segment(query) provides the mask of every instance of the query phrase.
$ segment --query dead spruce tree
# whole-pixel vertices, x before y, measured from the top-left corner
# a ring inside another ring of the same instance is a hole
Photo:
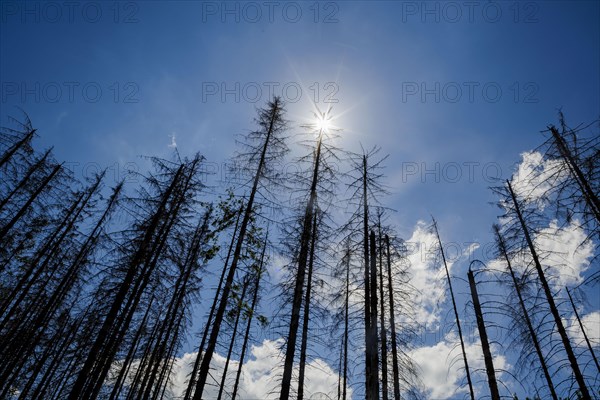
[[[471,400],[475,400],[475,398],[471,376],[468,362],[465,347],[461,325],[453,288],[448,266],[442,242],[439,233],[437,222],[432,217],[433,223],[433,229],[437,239],[440,253],[446,276],[456,323],[458,333],[461,347],[466,376],[471,398]]]
[[[539,166],[542,170],[538,168],[533,169],[531,176],[524,177],[525,183],[537,193],[544,207],[553,211],[555,217],[560,223],[576,225],[584,229],[587,235],[582,244],[591,244],[597,247],[597,243],[600,238],[600,200],[598,194],[600,190],[600,137],[597,131],[597,121],[586,126],[582,125],[572,128],[567,125],[563,114],[559,111],[559,127],[550,124],[543,133],[548,137],[537,150],[543,154],[543,159]],[[597,268],[587,279],[587,282],[595,283],[600,282],[600,272]],[[515,182],[515,192],[529,202],[528,193],[520,193],[521,186]]]
[[[591,399],[590,394],[578,364],[577,360],[562,321],[561,316],[556,305],[554,296],[547,279],[531,234],[521,206],[512,187],[511,183],[507,180],[506,194],[507,194],[504,204],[510,205],[509,211],[516,219],[526,243],[527,248],[534,264],[538,280],[542,288],[544,296],[551,313],[556,330],[559,334],[564,351],[566,352],[568,361],[580,391],[584,399]]]
[[[247,147],[242,156],[246,158],[248,171],[252,171],[252,181],[250,191],[237,237],[230,267],[226,276],[218,306],[214,315],[214,319],[206,350],[202,357],[198,371],[198,378],[193,396],[193,400],[201,400],[209,373],[210,363],[217,344],[221,325],[224,317],[237,268],[246,238],[246,231],[255,206],[254,202],[260,187],[278,178],[275,168],[277,163],[287,151],[284,134],[286,127],[286,122],[284,118],[284,106],[280,98],[275,98],[263,109],[259,109],[257,121],[259,129],[247,135]],[[191,379],[196,379],[192,375]]]
[[[585,128],[580,127],[573,129],[567,126],[562,111],[559,116],[561,131],[553,125],[549,126],[547,132],[551,134],[550,138],[544,145],[547,149],[546,156],[552,159],[561,159],[568,172],[568,176],[561,187],[556,188],[560,190],[558,200],[563,207],[572,205],[571,212],[582,213],[584,222],[591,218],[595,219],[596,234],[600,228],[600,199],[598,195],[600,188],[600,140],[597,135],[591,138],[586,138],[581,134]]]
[[[565,288],[576,319],[579,327],[584,338],[584,340],[595,364],[598,371],[600,374],[600,365],[594,351],[587,334],[584,326],[582,322],[576,305],[571,294],[571,290],[567,287]]]
[[[258,304],[260,300],[260,283],[266,273],[266,266],[268,262],[266,258],[266,250],[268,246],[268,238],[269,234],[268,229],[262,246],[262,251],[259,263],[254,265],[252,273],[254,286],[252,290],[252,300],[245,316],[247,322],[243,342],[241,348],[241,353],[235,380],[232,391],[231,398],[235,400],[237,395],[246,352],[250,337],[250,332],[255,314],[257,313]],[[267,321],[265,317],[258,314],[257,318],[264,327]]]
[[[147,288],[158,279],[163,272],[163,260],[167,261],[169,245],[174,233],[186,226],[184,222],[192,209],[196,204],[196,197],[203,186],[199,178],[202,156],[196,155],[191,161],[169,162],[153,159],[157,172],[145,178],[145,186],[139,191],[139,198],[131,199],[132,212],[139,213],[132,227],[126,234],[132,236],[126,240],[127,244],[120,259],[116,260],[117,266],[110,290],[107,294],[109,307],[105,312],[103,321],[76,379],[70,389],[69,399],[96,398],[105,380],[114,359],[137,311],[140,303],[147,295]]]
[[[2,323],[3,329],[7,329],[6,334],[2,334],[2,341],[6,344],[1,352],[5,361],[1,375],[5,383],[12,384],[17,377],[22,376],[21,370],[36,357],[31,357],[42,344],[51,342],[53,325],[57,322],[53,318],[65,307],[64,299],[73,293],[72,289],[79,279],[89,254],[93,248],[98,229],[82,243],[77,241],[82,235],[77,226],[82,223],[85,214],[90,211],[90,205],[99,188],[102,176],[98,176],[91,186],[74,195],[73,202],[56,230],[50,236],[52,241],[46,241],[32,257],[24,261],[19,267],[24,270],[7,301],[13,300],[11,306],[7,308]],[[32,378],[39,374],[43,364],[33,365]],[[7,377],[10,370],[13,379]]]
[[[468,274],[468,278],[471,294],[473,307],[475,312],[477,325],[481,342],[484,360],[488,383],[492,400],[500,400],[500,396],[497,383],[489,341],[485,323],[483,316],[482,306],[481,306],[475,278],[475,274],[472,269],[473,264],[479,260],[475,260],[470,263]]]
[[[301,373],[298,391],[299,397],[304,395],[304,371],[307,358],[307,341],[312,303],[313,277],[317,271],[318,258],[316,249],[324,243],[325,234],[330,228],[325,224],[327,211],[332,203],[333,191],[337,181],[335,166],[339,160],[338,149],[332,144],[337,130],[332,127],[327,127],[331,119],[331,109],[314,115],[318,123],[304,126],[316,138],[301,143],[309,148],[309,153],[298,160],[299,165],[311,165],[291,179],[297,182],[295,192],[299,205],[292,215],[288,230],[284,229],[284,235],[289,254],[293,255],[291,262],[287,269],[287,280],[289,284],[282,289],[284,302],[291,305],[289,320],[289,328],[286,336],[284,366],[280,394],[282,400],[290,397],[295,356],[301,321],[300,314],[304,304],[304,317],[301,335],[300,364]]]
[[[403,240],[399,239],[392,226],[387,224],[388,211],[380,206],[375,209],[377,221],[376,226],[376,247],[379,276],[380,334],[382,384],[382,399],[391,397],[389,384],[391,380],[393,399],[408,398],[419,398],[418,389],[420,382],[418,376],[418,369],[410,355],[417,332],[414,309],[415,289],[411,284],[410,267],[407,257],[407,250]],[[389,385],[383,385],[386,380]]]
[[[370,231],[375,225],[375,221],[371,215],[374,207],[380,204],[380,197],[386,193],[381,181],[382,175],[382,164],[387,157],[378,157],[379,148],[375,147],[360,154],[354,154],[350,156],[351,168],[349,186],[350,193],[349,206],[356,207],[342,230],[352,242],[352,248],[361,254],[362,266],[364,302],[363,311],[365,350],[365,393],[367,399],[374,400],[379,398],[379,356],[378,352],[377,287],[377,262],[371,262],[371,254],[376,258],[377,253],[376,249],[372,252],[370,244]]]
[[[522,358],[526,358],[530,351],[525,350],[532,344],[548,388],[551,396],[554,400],[558,400],[551,373],[547,364],[537,332],[525,301],[525,297],[523,293],[524,284],[514,271],[508,249],[501,233],[499,224],[493,227],[496,239],[496,243],[500,257],[505,261],[510,277],[510,281],[515,292],[518,305],[515,310],[510,314],[514,315],[515,324],[513,326],[523,340],[521,341],[524,351],[521,351]],[[528,372],[533,369],[531,363],[524,368]],[[508,298],[514,298],[512,295]]]
[[[220,230],[224,231],[232,227],[231,238],[218,282],[208,316],[205,322],[201,340],[188,382],[184,396],[184,400],[189,400],[193,392],[196,382],[195,378],[202,358],[214,315],[220,296],[225,277],[235,243],[240,220],[243,214],[244,208],[244,204],[243,200],[234,198],[234,192],[229,192],[229,198],[218,203],[223,216],[219,221]],[[235,218],[235,223],[232,222]]]

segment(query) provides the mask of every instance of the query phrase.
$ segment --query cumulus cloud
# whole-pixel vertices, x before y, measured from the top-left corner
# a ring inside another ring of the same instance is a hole
[[[579,284],[583,281],[583,274],[590,265],[590,261],[594,254],[594,245],[589,241],[585,242],[586,234],[578,221],[574,221],[566,227],[559,227],[557,221],[553,220],[548,227],[539,231],[534,240],[537,247],[542,250],[545,254],[543,261],[543,265],[549,267],[551,276],[555,277],[553,283],[556,287],[556,289]]]
[[[277,340],[264,340],[262,344],[251,346],[250,355],[243,365],[239,388],[239,399],[278,399],[281,378],[283,371],[283,355],[280,349],[284,342],[282,338]],[[308,361],[305,372],[305,393],[308,399],[313,395],[323,393],[333,398],[337,396],[338,374],[325,361],[319,358]],[[197,353],[187,353],[176,360],[171,377],[172,383],[172,389],[175,396],[181,395],[185,392],[187,378],[190,372]],[[209,377],[205,391],[205,398],[216,398],[218,393],[218,385],[214,379],[220,382],[226,358],[215,352],[211,364],[211,374],[213,378]],[[230,360],[227,378],[227,389],[232,390],[240,360]],[[298,376],[298,366],[295,366],[294,376]],[[348,393],[352,394],[352,389],[348,388]]]
[[[411,284],[415,289],[415,293],[417,297],[415,300],[415,318],[418,323],[427,327],[436,327],[440,320],[439,304],[444,301],[446,294],[445,281],[441,279],[445,273],[437,262],[433,251],[437,246],[437,239],[434,233],[429,230],[425,222],[419,220],[411,237],[407,240],[406,244],[409,251],[408,260],[410,263],[409,273],[411,278]],[[452,267],[452,263],[450,261],[447,266]]]
[[[522,161],[520,162],[516,171],[511,180],[511,184],[516,194],[527,203],[536,203],[540,208],[544,208],[543,196],[567,177],[568,172],[561,160],[556,160],[544,159],[543,155],[536,151],[530,151],[521,154]]]
[[[423,385],[423,389],[429,398],[436,399],[446,399],[457,398],[459,394],[468,393],[468,389],[462,356],[457,334],[451,332],[440,341],[432,345],[419,347],[411,351],[410,355],[420,368],[420,375]],[[478,340],[474,343],[465,343],[465,349],[473,382],[479,381],[479,374],[484,374],[485,365],[482,355],[482,349]],[[500,371],[509,368],[506,358],[498,353],[492,345],[492,355],[497,378],[501,375]],[[489,393],[477,393],[477,386],[475,386],[477,398]]]
[[[593,347],[600,348],[600,311],[595,311],[584,315],[580,315],[585,332]],[[587,346],[583,333],[575,316],[573,315],[568,324],[568,333],[573,343],[579,346]]]

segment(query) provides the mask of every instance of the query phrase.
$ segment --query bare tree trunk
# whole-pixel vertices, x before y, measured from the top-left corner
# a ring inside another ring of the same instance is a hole
[[[385,234],[386,250],[387,262],[388,284],[390,315],[391,337],[393,371],[394,387],[394,400],[401,400],[399,380],[399,371],[397,347],[396,330],[394,311],[395,310],[394,301],[394,292],[392,282],[391,254],[390,247],[389,236]]]
[[[342,374],[341,372],[343,360],[343,350],[344,346],[343,339],[340,348],[340,354],[338,370],[339,371],[338,376],[337,397],[338,400],[341,400],[341,390]]]
[[[362,178],[363,182],[363,232],[364,280],[365,302],[364,306],[365,334],[365,359],[366,363],[365,370],[365,396],[366,400],[376,400],[377,396],[377,390],[374,390],[375,380],[373,378],[373,369],[372,340],[371,325],[372,321],[370,307],[371,309],[371,302],[370,275],[369,270],[370,266],[369,257],[368,207],[367,166],[367,157],[363,154],[363,174]]]
[[[370,259],[371,269],[370,284],[371,294],[370,298],[371,302],[370,308],[371,320],[371,353],[373,358],[372,375],[373,382],[372,393],[372,399],[379,399],[379,374],[378,339],[377,327],[378,323],[377,318],[378,309],[377,300],[377,261],[375,235],[374,231],[370,232]]]
[[[298,267],[295,284],[290,325],[286,346],[283,375],[280,396],[280,400],[287,400],[290,396],[291,383],[293,366],[301,308],[302,304],[304,283],[307,266],[310,241],[312,230],[312,222],[317,200],[317,186],[321,154],[322,130],[319,137],[315,155],[315,161],[308,203],[305,212],[303,219],[303,225],[300,243],[300,248],[298,262]]]
[[[560,314],[555,304],[553,296],[550,289],[540,262],[527,226],[521,212],[518,202],[511,186],[510,181],[507,180],[508,188],[511,197],[526,240],[537,270],[538,276],[543,289],[561,339],[580,390],[584,399],[591,399],[590,395],[582,374],[577,363],[577,360],[563,325]]]
[[[297,399],[299,400],[303,400],[304,394],[304,386],[307,351],[307,346],[310,316],[310,307],[312,283],[312,278],[314,265],[315,245],[317,234],[317,215],[316,211],[313,217],[313,222],[308,269],[303,321],[300,355],[298,386]]]
[[[466,374],[468,384],[470,392],[471,400],[475,400],[474,392],[470,374],[464,343],[458,312],[448,268],[443,247],[435,219],[434,218],[433,223],[440,249],[448,283],[456,321],[461,347]]]
[[[268,233],[267,231],[260,261],[259,268],[256,274],[256,281],[251,306],[248,318],[242,346],[239,364],[233,389],[231,399],[235,400],[237,393],[242,369],[249,338],[251,326],[258,300],[260,283],[264,269],[264,262],[268,240]]]
[[[118,398],[122,389],[122,385],[130,370],[131,365],[134,360],[135,353],[137,352],[142,334],[145,329],[147,320],[154,298],[153,296],[150,302],[141,321],[140,325],[135,335],[122,365],[110,395],[109,400],[114,400]]]
[[[599,372],[600,372],[600,365],[593,350],[593,348],[587,335],[584,327],[581,320],[578,312],[571,295],[570,291],[567,286],[566,290],[575,315],[581,330],[591,355]]]
[[[202,244],[209,229],[209,223],[212,212],[212,206],[209,206],[205,212],[203,217],[199,222],[195,230],[192,238],[190,247],[186,255],[173,293],[172,298],[166,313],[166,317],[162,324],[161,330],[158,335],[159,341],[150,359],[150,364],[152,367],[152,372],[147,375],[149,381],[142,384],[143,389],[145,386],[146,396],[144,397],[149,397],[155,382],[161,364],[165,357],[169,344],[169,340],[174,342],[178,339],[172,336],[169,339],[169,333],[173,331],[179,331],[179,325],[175,326],[180,318],[180,314],[179,310],[184,303],[189,281],[194,271],[194,267],[200,255]]]
[[[206,352],[202,359],[199,371],[199,378],[196,387],[193,400],[201,400],[208,375],[213,354],[215,350],[221,326],[226,309],[229,296],[237,268],[238,261],[240,257],[246,234],[247,227],[253,211],[254,201],[265,162],[266,153],[271,141],[271,137],[280,108],[277,101],[272,106],[270,123],[262,150],[260,158],[249,199],[246,207],[232,261],[225,283],[219,306],[216,313],[213,327],[210,335]]]
[[[208,337],[209,331],[219,298],[229,262],[235,243],[238,226],[244,210],[242,205],[239,211],[226,258],[212,304],[204,329],[201,341],[189,380],[184,397],[184,400],[190,400],[195,386],[196,381],[195,378],[202,359],[205,344]]]
[[[518,298],[519,302],[527,327],[538,357],[547,383],[553,399],[558,400],[558,398],[547,366],[535,331],[523,299],[520,287],[512,267],[504,241],[500,233],[498,226],[495,226],[494,229],[497,237],[499,249],[506,261]]]
[[[46,268],[55,255],[61,249],[60,245],[71,231],[90,196],[82,203],[85,193],[81,193],[72,204],[60,224],[54,231],[51,237],[45,243],[41,251],[38,251],[33,260],[29,261],[25,272],[13,290],[4,302],[0,310],[0,314],[6,312],[0,324],[0,329],[7,325],[12,317],[17,311],[19,306],[28,294],[33,285],[37,283],[38,279],[43,272],[47,272]],[[42,263],[38,264],[43,258],[45,259]],[[9,310],[10,303],[12,306]]]
[[[128,272],[121,284],[95,341],[89,352],[85,363],[81,369],[76,380],[71,389],[68,400],[75,400],[79,399],[86,383],[91,377],[90,375],[99,357],[100,352],[111,332],[114,323],[118,316],[119,312],[132,285],[136,274],[139,267],[147,256],[155,232],[158,228],[159,222],[173,191],[178,183],[181,175],[183,171],[184,165],[180,165],[170,185],[163,195],[156,211],[153,215],[141,241],[140,245],[133,256]]]
[[[98,395],[120,345],[123,341],[146,287],[149,283],[153,273],[156,269],[160,256],[163,252],[168,238],[177,219],[181,206],[194,175],[195,166],[192,166],[184,180],[180,181],[176,175],[172,182],[175,184],[175,190],[171,202],[172,206],[166,213],[166,220],[159,230],[158,236],[151,247],[151,251],[142,264],[142,272],[138,279],[134,281],[133,289],[129,290],[130,295],[121,315],[117,318],[112,331],[105,343],[105,348],[101,355],[100,360],[92,370],[90,384],[83,393],[84,397],[95,399]],[[195,165],[201,159],[197,158],[194,162]]]
[[[218,393],[217,400],[221,400],[226,382],[227,373],[230,360],[233,350],[234,346],[240,319],[249,282],[249,278],[247,275],[243,283],[242,293],[241,293],[238,306],[237,307],[237,313],[234,324],[229,347],[223,372]]]
[[[500,396],[496,379],[494,366],[484,321],[478,295],[473,271],[470,268],[468,272],[468,277],[471,293],[473,304],[475,311],[478,329],[482,346],[482,347],[490,391],[492,400],[500,400]]]
[[[383,249],[382,240],[381,223],[379,222],[378,242],[379,274],[379,289],[380,303],[381,345],[381,350],[382,358],[381,356],[382,370],[382,400],[388,400],[388,370],[387,335],[385,321],[384,291],[383,274]]]
[[[349,327],[349,299],[350,277],[350,272],[351,254],[349,242],[348,243],[347,251],[346,258],[347,256],[346,265],[346,289],[345,293],[344,316],[344,326],[343,349],[343,374],[342,399],[346,400],[347,394],[347,382],[348,360],[348,349]]]

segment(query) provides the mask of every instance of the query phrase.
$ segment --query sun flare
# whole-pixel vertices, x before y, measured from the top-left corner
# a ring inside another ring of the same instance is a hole
[[[317,117],[314,124],[317,130],[320,131],[327,132],[331,126],[331,120],[323,116],[321,117]]]

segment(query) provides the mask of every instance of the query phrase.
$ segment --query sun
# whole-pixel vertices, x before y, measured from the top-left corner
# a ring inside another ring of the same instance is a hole
[[[331,112],[331,108],[326,111],[321,111],[317,109],[313,114],[314,118],[310,124],[311,128],[317,133],[321,134],[322,133],[328,133],[336,130],[333,123],[333,118]]]
[[[320,115],[322,116],[317,116],[314,122],[314,127],[315,125],[316,130],[326,132],[331,128],[331,120],[324,115]]]

